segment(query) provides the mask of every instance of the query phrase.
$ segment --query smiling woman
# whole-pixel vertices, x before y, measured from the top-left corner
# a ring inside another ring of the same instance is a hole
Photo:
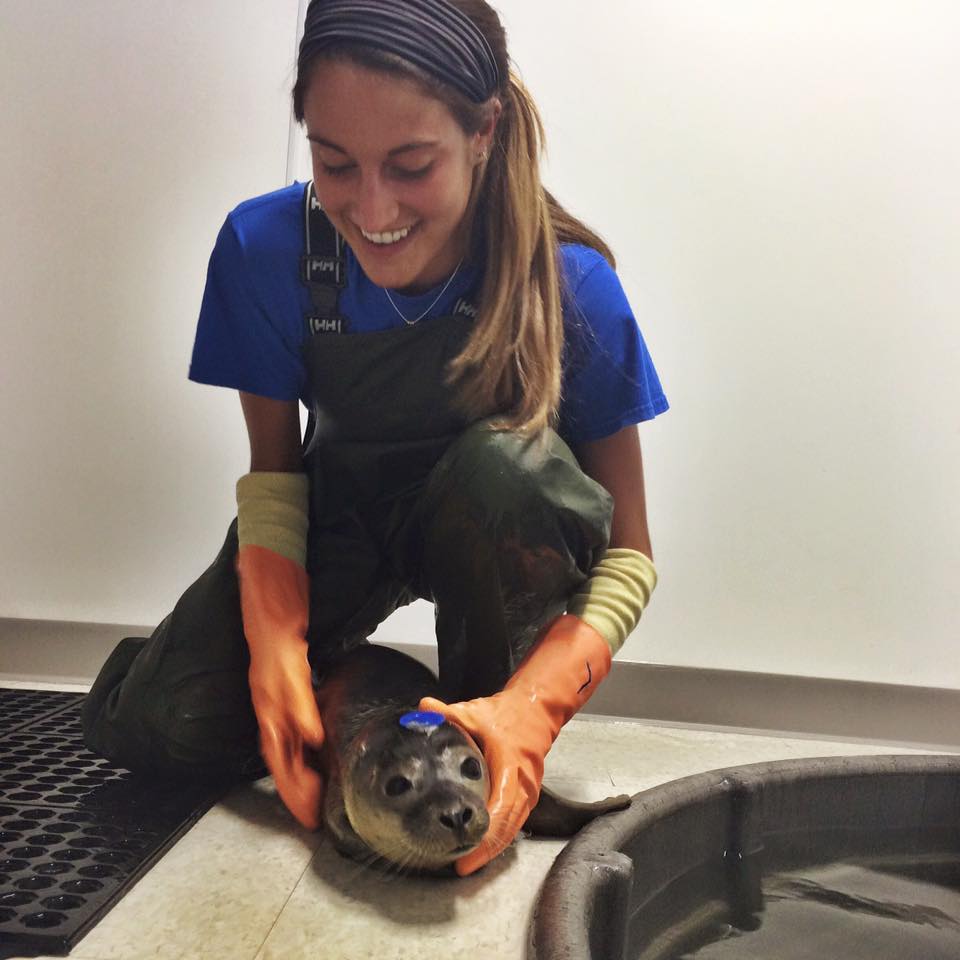
[[[355,252],[367,276],[378,285],[409,295],[422,292],[444,281],[465,258],[473,231],[471,201],[501,108],[498,99],[493,98],[484,128],[467,137],[444,104],[425,93],[417,82],[376,73],[348,61],[322,61],[314,67],[303,101],[304,117],[312,147],[315,189],[326,214]],[[356,124],[357,114],[369,119],[369,123]]]
[[[361,644],[397,606],[421,597],[435,604],[442,695],[424,705],[461,725],[480,743],[491,774],[488,838],[457,867],[470,873],[509,845],[538,799],[545,756],[562,726],[593,694],[655,587],[636,425],[668,409],[659,381],[603,240],[561,208],[540,182],[543,125],[529,94],[510,69],[505,34],[496,13],[484,0],[311,0],[307,13],[292,104],[311,144],[314,179],[245,201],[226,217],[211,258],[189,376],[239,390],[250,439],[251,471],[237,482],[238,515],[213,566],[194,583],[150,639],[121,645],[106,663],[86,703],[84,726],[89,746],[132,769],[191,776],[256,773],[262,756],[288,809],[305,825],[317,826],[324,780],[306,759],[325,739],[310,683],[339,652]],[[298,400],[313,413],[303,447],[296,429]]]

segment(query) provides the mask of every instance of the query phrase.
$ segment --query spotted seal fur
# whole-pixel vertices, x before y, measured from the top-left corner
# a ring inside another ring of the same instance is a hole
[[[410,871],[440,871],[479,845],[490,823],[485,802],[489,787],[486,764],[474,741],[460,728],[448,722],[435,726],[402,726],[399,718],[417,709],[422,696],[441,696],[438,680],[429,669],[402,652],[374,644],[364,644],[346,653],[325,670],[314,688],[326,736],[319,764],[325,779],[322,821],[335,847],[344,855],[366,861],[382,860]],[[528,819],[526,829],[541,835],[569,836],[598,815],[627,806],[630,798],[624,795],[593,803],[579,803],[562,799],[544,788],[538,805]]]

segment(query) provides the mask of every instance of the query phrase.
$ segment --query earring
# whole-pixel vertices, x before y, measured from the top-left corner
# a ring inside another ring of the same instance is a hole
[[[478,161],[481,162],[485,161],[487,158],[487,152],[488,151],[484,150],[478,155]]]

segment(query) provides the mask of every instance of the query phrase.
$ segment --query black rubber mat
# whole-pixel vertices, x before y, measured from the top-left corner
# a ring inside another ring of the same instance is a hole
[[[43,691],[0,689],[0,958],[64,955],[88,932],[225,791],[226,785],[155,781],[138,777],[91,754],[82,743],[79,718],[82,694]]]

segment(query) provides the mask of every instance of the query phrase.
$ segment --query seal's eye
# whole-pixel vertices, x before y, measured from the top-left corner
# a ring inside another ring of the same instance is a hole
[[[461,764],[461,772],[463,776],[469,779],[478,780],[482,778],[482,771],[479,762],[474,758],[468,758]]]
[[[387,795],[392,797],[401,795],[406,792],[412,787],[412,783],[406,778],[402,776],[394,776],[388,780],[385,786],[385,791]]]

